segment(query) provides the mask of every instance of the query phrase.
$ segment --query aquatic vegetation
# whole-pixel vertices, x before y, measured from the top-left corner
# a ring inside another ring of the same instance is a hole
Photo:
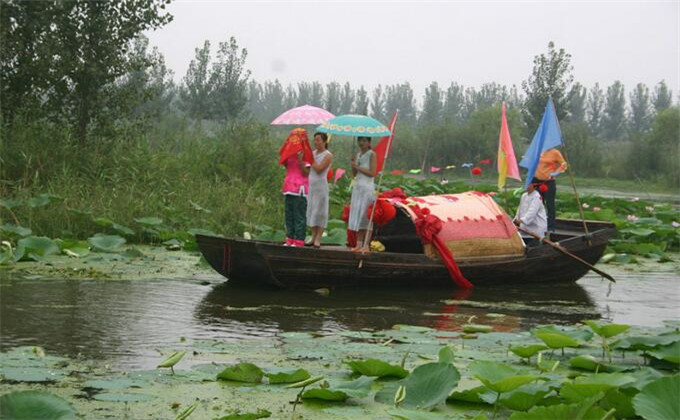
[[[156,366],[159,367],[169,367],[171,370],[174,375],[174,366],[185,356],[186,352],[187,351],[176,351],[163,361]]]
[[[76,411],[70,403],[62,398],[46,392],[34,391],[19,391],[6,394],[0,397],[0,417],[7,419],[26,420],[40,419],[47,420],[63,420],[76,419]]]
[[[362,375],[382,378],[383,377],[389,377],[404,378],[408,376],[408,372],[402,366],[392,365],[384,361],[377,359],[365,359],[367,360],[347,361],[345,362],[352,370],[355,373]]]
[[[664,377],[645,385],[633,399],[633,404],[636,413],[648,420],[670,420],[680,418],[680,406],[677,402],[678,395],[680,395],[680,374],[668,377]]]
[[[607,339],[613,337],[622,333],[629,329],[631,325],[619,324],[612,324],[600,325],[595,321],[589,320],[585,320],[584,324],[588,325],[593,331],[602,338],[603,359],[606,353],[607,354],[611,363],[611,359],[610,348],[608,344]]]
[[[257,366],[251,363],[243,362],[226,368],[217,375],[217,379],[241,382],[256,383],[260,383],[265,373]]]

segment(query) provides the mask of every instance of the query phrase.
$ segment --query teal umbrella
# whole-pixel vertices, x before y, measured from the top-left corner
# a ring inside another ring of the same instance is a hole
[[[348,114],[335,117],[317,127],[317,131],[337,135],[364,137],[382,137],[391,135],[391,131],[384,125],[378,121],[368,116],[351,114]]]

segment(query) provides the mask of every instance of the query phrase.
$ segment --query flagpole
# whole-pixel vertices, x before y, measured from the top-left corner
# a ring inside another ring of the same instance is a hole
[[[381,171],[380,171],[378,183],[376,189],[376,193],[379,192],[383,177],[384,172],[386,167],[386,163],[388,159],[394,135],[394,125],[392,128],[392,132],[389,137],[383,162],[383,167]],[[377,205],[377,201],[378,199],[376,194],[376,198],[373,204],[369,221],[369,225],[363,241],[362,248],[362,253],[371,237],[373,224],[373,219]],[[362,267],[363,260],[360,260],[358,268]],[[395,114],[398,118],[398,108]],[[396,124],[396,118],[395,120],[395,126]]]

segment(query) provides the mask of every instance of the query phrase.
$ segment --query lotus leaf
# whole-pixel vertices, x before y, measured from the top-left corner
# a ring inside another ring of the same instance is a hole
[[[38,419],[51,420],[59,420],[76,419],[76,411],[69,402],[59,397],[49,393],[38,391],[19,391],[6,394],[0,397],[0,417],[5,419],[28,420]]]
[[[45,206],[54,202],[58,202],[63,200],[63,197],[56,195],[44,193],[30,199],[29,199],[27,203],[29,207],[34,208],[41,207]]]
[[[526,384],[512,391],[502,395],[499,400],[499,403],[513,410],[522,411],[526,411],[538,404],[546,395],[552,392],[552,390],[544,384]]]
[[[357,398],[362,398],[367,396],[374,381],[374,378],[362,376],[355,380],[347,382],[342,382],[335,384],[331,384],[327,387],[313,388],[305,391],[301,397],[304,399],[318,399],[330,401],[343,401],[350,397]]]
[[[126,226],[118,224],[119,223],[112,223],[111,228],[122,235],[131,236],[135,234],[134,230]]]
[[[646,385],[633,399],[633,404],[636,414],[642,417],[646,420],[676,420],[680,418],[680,404],[678,404],[678,395],[680,395],[680,374],[661,378]]]
[[[651,229],[647,228],[631,228],[629,229],[625,229],[621,230],[621,233],[627,233],[636,236],[640,236],[644,237],[649,236],[655,233],[655,231]]]
[[[155,398],[153,395],[134,393],[101,393],[94,395],[94,399],[99,401],[131,403],[132,402],[145,402],[153,400]]]
[[[117,390],[131,388],[141,388],[150,386],[149,382],[141,380],[135,380],[127,378],[117,378],[115,379],[105,379],[91,380],[84,383],[82,387],[91,388],[113,390]]]
[[[617,349],[626,350],[651,350],[661,346],[666,346],[676,342],[680,341],[680,333],[672,332],[674,333],[665,334],[654,336],[639,336],[627,337],[617,341],[612,347]]]
[[[553,349],[559,349],[567,347],[578,347],[580,342],[564,334],[556,332],[539,332],[534,335],[543,341],[549,347]]]
[[[605,365],[600,362],[594,357],[590,355],[581,355],[573,357],[569,361],[571,366],[576,368],[591,371],[601,371]]]
[[[661,347],[654,350],[649,351],[649,353],[652,357],[669,362],[675,364],[680,364],[680,341],[677,341],[669,345]]]
[[[173,353],[168,357],[160,363],[159,363],[157,367],[173,367],[183,358],[186,353],[186,351],[176,351]]]
[[[463,332],[468,333],[487,333],[492,331],[494,329],[490,326],[477,324],[465,324],[462,328]]]
[[[304,369],[297,369],[295,370],[290,370],[270,371],[265,373],[265,375],[269,380],[269,384],[294,383],[303,381],[311,377],[308,371]]]
[[[485,361],[476,361],[469,364],[468,368],[472,374],[486,385],[490,389],[498,393],[503,393],[511,391],[523,385],[538,379],[536,375],[521,375],[514,369],[507,365],[495,362]]]
[[[595,333],[602,337],[606,338],[610,338],[624,332],[630,328],[630,325],[620,324],[612,324],[600,325],[594,321],[584,321],[584,323],[590,327]]]
[[[17,247],[14,257],[16,261],[31,259],[38,261],[43,261],[45,257],[54,254],[58,254],[60,251],[59,247],[56,242],[49,238],[45,237],[30,236],[20,239],[17,243]]]
[[[58,244],[61,249],[62,253],[72,257],[83,257],[89,255],[90,251],[88,242],[84,241],[76,240],[70,240],[57,240]]]
[[[324,377],[322,376],[316,376],[285,386],[285,388],[300,388],[305,387],[309,385],[324,379]]]
[[[393,418],[403,420],[429,420],[452,419],[453,417],[445,415],[442,413],[436,413],[411,410],[400,408],[391,408],[386,410],[385,412]]]
[[[438,353],[439,363],[453,363],[455,356],[455,355],[452,349],[448,346],[443,346]]]
[[[47,368],[41,367],[4,367],[0,369],[0,373],[5,381],[22,382],[53,382],[62,379],[63,375],[59,372]]]
[[[19,237],[24,237],[32,234],[32,230],[19,225],[5,224],[0,226],[0,232],[3,232],[7,234],[12,234]]]
[[[483,385],[477,387],[453,392],[447,399],[447,401],[460,401],[473,403],[492,404],[496,401],[497,395],[495,392]]]
[[[598,373],[577,378],[573,383],[565,383],[560,390],[560,395],[570,402],[578,402],[615,388],[628,384],[635,381],[634,377],[620,373]]]
[[[175,420],[184,420],[188,418],[195,410],[200,404],[200,400],[197,400],[192,404],[188,406],[178,414]]]
[[[254,364],[245,362],[225,368],[224,370],[217,375],[217,379],[253,383],[260,383],[263,376],[263,371]]]
[[[517,346],[513,346],[508,349],[512,352],[518,356],[524,358],[529,358],[531,357],[540,351],[548,349],[548,347],[542,344],[530,344],[532,345]]]
[[[108,235],[99,233],[87,239],[88,243],[97,251],[106,252],[114,252],[124,244],[126,243],[126,239],[117,235]]]
[[[11,210],[12,209],[20,206],[23,204],[22,201],[18,200],[6,199],[0,199],[0,206],[4,207]]]
[[[271,416],[271,412],[264,410],[259,410],[255,413],[237,413],[225,416],[219,418],[219,420],[255,420],[263,418],[267,418]]]
[[[581,341],[586,342],[592,339],[593,333],[589,328],[583,327],[579,328],[569,327],[557,327],[553,325],[547,325],[549,326],[538,327],[531,331],[532,335],[536,336],[536,333],[546,332],[562,334],[568,336],[577,341]]]
[[[392,365],[384,361],[377,359],[369,359],[361,361],[349,361],[345,362],[352,370],[355,373],[367,376],[382,377],[390,377],[405,378],[409,373],[403,367],[396,365]]]
[[[145,217],[143,218],[137,218],[133,219],[138,223],[145,226],[158,226],[162,224],[163,220],[157,217]]]
[[[321,240],[321,244],[327,244],[344,245],[346,242],[346,230],[343,228],[334,228],[328,230],[327,236],[323,236]]]
[[[553,420],[604,420],[606,413],[603,409],[598,406],[593,406],[597,401],[603,397],[600,395],[579,403],[571,404],[562,404],[546,406],[538,406],[533,408],[527,412],[514,412],[509,418],[509,420],[544,420],[548,419]]]
[[[635,410],[633,406],[632,400],[636,392],[622,391],[618,389],[611,389],[606,393],[604,398],[600,401],[600,405],[603,409],[608,410],[615,409],[616,418],[635,418]]]
[[[96,225],[104,227],[111,227],[114,223],[111,219],[104,217],[97,217],[93,219],[93,221]]]
[[[406,397],[402,403],[404,407],[423,409],[431,409],[445,401],[460,379],[460,374],[453,364],[449,363],[426,363],[415,368],[409,376],[400,383],[406,387]]]

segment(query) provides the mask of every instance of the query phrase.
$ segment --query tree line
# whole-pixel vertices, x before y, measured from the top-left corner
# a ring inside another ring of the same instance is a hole
[[[185,74],[177,84],[158,48],[151,48],[141,32],[160,28],[173,19],[165,9],[170,0],[122,0],[115,2],[92,2],[83,0],[30,2],[7,0],[0,3],[0,16],[2,127],[5,145],[17,140],[16,129],[37,122],[65,128],[80,146],[89,147],[131,136],[142,136],[173,119],[202,127],[205,122],[230,126],[251,119],[267,124],[286,109],[305,104],[320,106],[335,114],[354,113],[369,115],[386,123],[398,108],[400,113],[395,144],[395,164],[417,167],[495,156],[501,101],[508,104],[510,129],[519,156],[539,123],[549,96],[554,100],[574,167],[585,175],[662,179],[680,186],[679,164],[667,156],[677,156],[678,108],[673,106],[673,94],[663,80],[651,87],[640,82],[628,92],[619,80],[604,88],[597,84],[588,88],[574,80],[570,54],[549,42],[547,51],[534,57],[532,72],[520,86],[507,86],[492,82],[474,88],[451,81],[447,87],[433,82],[419,95],[408,81],[392,85],[354,86],[348,81],[325,83],[306,81],[284,86],[280,81],[253,81],[247,65],[248,52],[232,37],[213,48],[209,40],[198,46]]]

